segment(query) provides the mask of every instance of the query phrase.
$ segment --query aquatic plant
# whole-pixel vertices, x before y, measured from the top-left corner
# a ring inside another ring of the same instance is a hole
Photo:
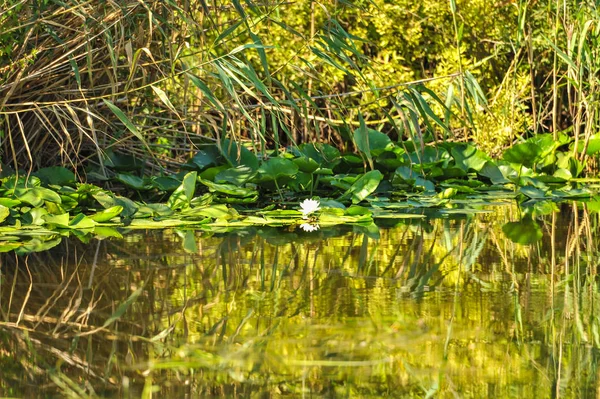
[[[317,200],[310,199],[306,199],[299,204],[303,219],[308,219],[310,215],[320,210],[320,202]]]

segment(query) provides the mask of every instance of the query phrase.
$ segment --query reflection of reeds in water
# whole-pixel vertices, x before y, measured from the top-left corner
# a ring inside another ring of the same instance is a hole
[[[583,206],[570,206],[541,219],[542,241],[528,247],[515,244],[502,235],[502,223],[519,219],[513,208],[501,208],[494,214],[459,220],[438,220],[401,225],[378,233],[346,228],[297,235],[269,229],[203,237],[169,232],[128,235],[123,241],[100,241],[85,245],[69,240],[51,251],[19,258],[5,253],[2,258],[0,350],[0,395],[33,395],[38,388],[75,395],[148,395],[155,385],[160,395],[247,396],[251,393],[373,396],[437,393],[442,396],[511,396],[529,397],[564,396],[581,397],[595,389],[598,336],[596,273],[598,218]]]

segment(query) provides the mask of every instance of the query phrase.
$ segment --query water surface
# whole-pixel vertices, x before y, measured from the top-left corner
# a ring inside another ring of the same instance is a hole
[[[287,229],[257,229],[216,233],[171,230],[128,233],[123,240],[64,240],[51,250],[23,256],[2,254],[0,294],[0,396],[19,397],[53,396],[152,397],[439,397],[592,398],[600,394],[597,363],[599,359],[598,261],[599,217],[583,204],[564,204],[559,207],[540,207],[530,215],[513,205],[495,206],[490,213],[467,214],[437,219],[388,220],[380,230],[358,226],[326,229],[310,233]]]

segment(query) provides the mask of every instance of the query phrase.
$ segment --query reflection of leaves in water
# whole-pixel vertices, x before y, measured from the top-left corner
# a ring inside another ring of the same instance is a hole
[[[542,238],[543,234],[541,227],[533,220],[529,217],[527,217],[518,222],[510,222],[505,224],[502,228],[502,230],[507,237],[512,241],[519,244],[526,245],[532,244],[538,241]]]
[[[594,280],[575,275],[592,269],[598,256],[591,252],[582,257],[573,249],[569,261],[579,260],[582,267],[572,269],[570,278],[558,268],[554,292],[569,290],[569,300],[557,304],[549,295],[549,233],[540,252],[511,244],[512,229],[521,235],[528,227],[535,239],[542,230],[553,227],[550,217],[525,219],[502,226],[512,212],[506,207],[491,215],[476,213],[457,220],[447,213],[444,219],[392,219],[395,227],[379,230],[375,224],[326,226],[308,235],[298,228],[253,226],[232,230],[166,230],[129,234],[122,240],[92,241],[92,247],[75,240],[65,240],[51,251],[22,257],[2,254],[2,280],[9,283],[0,292],[0,341],[6,350],[0,352],[0,395],[29,397],[28,387],[43,386],[46,392],[66,395],[59,383],[68,378],[82,396],[106,387],[104,380],[116,381],[114,396],[127,396],[119,384],[126,376],[133,392],[141,392],[147,380],[160,397],[181,397],[183,386],[192,397],[210,396],[209,392],[223,392],[222,398],[235,391],[250,396],[259,391],[276,396],[286,393],[306,392],[316,397],[352,396],[358,397],[421,396],[441,378],[454,384],[439,383],[439,397],[452,396],[453,392],[472,392],[473,397],[507,397],[516,389],[521,397],[546,397],[555,390],[556,370],[549,351],[534,352],[541,346],[549,348],[557,341],[556,331],[574,339],[560,344],[570,352],[562,361],[574,372],[570,384],[578,389],[594,392],[598,382],[579,370],[595,370],[598,325],[593,304],[599,300]],[[577,230],[568,227],[572,214],[563,208],[556,224],[556,261],[564,264],[564,242],[587,249],[588,240],[577,241]],[[61,381],[48,378],[58,358],[63,364]],[[529,385],[533,373],[543,373],[538,383]],[[536,353],[538,368],[532,369],[530,353]],[[582,218],[579,226],[590,227],[592,218]],[[20,328],[31,336],[30,347],[26,342]],[[591,225],[591,233],[596,240],[600,231]],[[510,345],[517,333],[520,345]]]

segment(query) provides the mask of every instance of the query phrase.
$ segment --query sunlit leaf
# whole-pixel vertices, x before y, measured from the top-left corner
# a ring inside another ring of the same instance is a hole
[[[537,145],[533,143],[529,142],[524,143],[516,144],[504,152],[503,159],[511,163],[521,164],[528,167],[532,167],[539,159],[539,158],[542,153],[542,149]]]
[[[193,171],[195,172],[190,172],[185,175],[181,184],[171,195],[167,201],[167,205],[172,209],[179,209],[183,208],[188,207],[194,195],[196,186],[197,176],[197,172]]]
[[[60,195],[53,191],[49,189],[41,187],[34,187],[32,188],[19,189],[15,190],[15,197],[20,201],[31,205],[35,207],[39,207],[43,205],[45,201],[61,204],[61,199]]]
[[[98,212],[94,214],[89,216],[90,219],[96,222],[105,222],[109,221],[120,214],[122,212],[124,208],[121,206],[114,206]]]
[[[376,190],[383,177],[382,173],[377,170],[373,170],[366,173],[357,179],[344,194],[341,198],[351,197],[352,203],[356,204],[364,200]]]
[[[2,205],[0,205],[0,223],[4,222],[10,214],[10,210],[9,208]]]

